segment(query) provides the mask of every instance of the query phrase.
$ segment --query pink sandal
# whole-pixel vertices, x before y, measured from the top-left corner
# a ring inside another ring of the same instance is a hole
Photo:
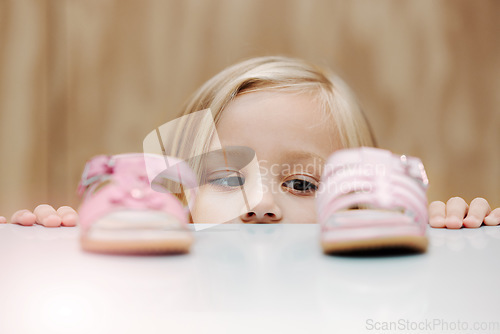
[[[325,165],[321,183],[318,190],[317,205],[318,219],[321,226],[321,243],[325,253],[341,253],[374,249],[399,248],[422,252],[426,251],[428,243],[426,232],[428,221],[426,190],[428,186],[428,180],[421,160],[414,157],[398,156],[386,150],[367,147],[340,150],[331,155]]]
[[[86,164],[78,190],[80,195],[85,195],[79,210],[81,237],[81,244],[84,250],[94,252],[129,254],[147,254],[180,253],[188,252],[193,240],[191,233],[187,226],[188,222],[188,209],[184,207],[178,198],[162,186],[162,180],[168,179],[194,191],[197,185],[195,176],[187,164],[175,158],[151,154],[132,153],[112,156],[99,155],[93,158]]]

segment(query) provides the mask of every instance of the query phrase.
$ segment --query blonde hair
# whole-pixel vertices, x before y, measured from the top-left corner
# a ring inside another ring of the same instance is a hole
[[[227,105],[239,95],[262,90],[275,90],[299,93],[312,93],[315,99],[319,99],[325,117],[334,119],[335,128],[331,131],[336,131],[343,147],[376,146],[375,141],[367,120],[355,97],[347,85],[336,75],[299,59],[279,56],[269,56],[248,59],[225,69],[210,79],[193,94],[179,116],[185,116],[201,110],[210,109],[216,126],[217,125]],[[179,128],[172,143],[170,154],[184,159],[200,156],[208,151],[211,140],[214,134],[213,128],[197,126],[196,130],[190,129],[189,120],[186,119]],[[190,165],[197,175],[201,175],[202,165],[198,161]]]

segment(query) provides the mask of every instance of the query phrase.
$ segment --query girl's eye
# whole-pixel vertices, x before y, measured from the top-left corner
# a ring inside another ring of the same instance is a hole
[[[231,187],[238,187],[244,184],[244,180],[243,178],[238,176],[233,176],[235,177],[230,177],[220,178],[209,181],[210,183],[222,186]]]
[[[208,183],[212,185],[224,188],[230,188],[241,187],[245,182],[245,178],[242,176],[238,174],[240,173],[231,172],[230,174],[226,173],[220,174],[218,175],[216,174],[209,178]]]
[[[286,181],[281,184],[285,187],[290,189],[289,190],[296,193],[305,194],[310,194],[314,193],[317,189],[317,185],[314,183],[310,181],[303,179],[294,178]]]

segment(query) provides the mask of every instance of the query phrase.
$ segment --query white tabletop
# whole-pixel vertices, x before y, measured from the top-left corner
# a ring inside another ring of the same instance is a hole
[[[78,242],[78,228],[45,228],[40,226],[28,227],[6,224],[0,226],[0,334],[77,333],[242,333],[442,333],[448,328],[448,333],[500,333],[500,227],[482,227],[478,229],[445,230],[429,229],[430,247],[426,254],[376,257],[341,257],[324,255],[318,244],[318,225],[221,225],[195,232],[196,241],[190,254],[173,256],[120,256],[93,254],[81,251]]]

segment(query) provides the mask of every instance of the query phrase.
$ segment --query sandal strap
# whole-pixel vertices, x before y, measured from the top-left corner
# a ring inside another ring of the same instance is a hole
[[[426,191],[429,183],[424,167],[420,159],[415,157],[401,156],[394,154],[389,151],[370,147],[361,147],[363,148],[340,150],[330,156],[325,165],[317,201],[318,205],[318,217],[321,222],[334,213],[358,205],[365,205],[370,207],[391,210],[400,210],[406,214],[413,216],[414,220],[419,222],[428,220]]]
[[[189,209],[193,207],[197,189],[197,178],[186,162],[176,158],[147,153],[130,153],[111,156],[101,155],[95,157],[86,163],[78,189],[80,195],[86,194],[79,211],[81,225],[87,229],[96,219],[117,210],[150,210],[163,211],[174,216],[181,222],[187,223]],[[179,183],[185,190],[190,192],[188,207],[184,206],[173,194],[172,186],[180,190]],[[107,180],[112,180],[98,191],[93,191]],[[161,183],[166,179],[174,181],[174,183]]]
[[[82,196],[87,189],[92,185],[103,180],[107,176],[113,174],[113,169],[114,163],[113,156],[107,155],[99,155],[94,157],[90,160],[86,162],[82,176],[77,189],[78,195]]]
[[[154,190],[161,192],[166,192],[166,189],[163,190],[158,187],[153,187],[158,178],[168,179],[183,185],[184,189],[188,189],[194,193],[191,197],[191,202],[196,196],[196,192],[198,184],[195,174],[187,164],[182,160],[169,156],[162,156],[155,154],[143,153],[127,153],[129,154],[109,155],[99,155],[86,162],[80,182],[77,189],[79,195],[81,196],[90,188],[107,179],[112,175],[116,178],[125,179],[137,176],[132,174],[137,174],[145,170],[147,174],[143,181],[148,182]],[[130,158],[140,158],[145,164],[145,168],[130,168]]]

